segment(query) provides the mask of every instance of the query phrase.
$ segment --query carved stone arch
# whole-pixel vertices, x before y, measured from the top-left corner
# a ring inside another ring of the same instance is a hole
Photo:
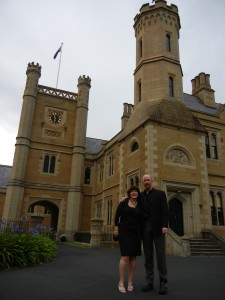
[[[177,165],[179,165],[183,167],[191,168],[195,168],[196,166],[194,158],[192,154],[187,148],[180,144],[174,144],[169,147],[168,147],[164,153],[164,156],[163,160],[164,164]]]
[[[154,20],[155,18],[154,14],[153,16],[152,14],[150,17],[150,20]]]
[[[56,233],[58,226],[59,212],[59,208],[58,201],[52,201],[48,199],[32,199],[32,201],[30,201],[28,209],[28,213],[30,213],[32,219],[32,215],[35,215],[34,209],[36,205],[37,206],[43,207],[44,211],[44,212],[39,214],[39,215],[43,215],[43,218],[46,214],[47,216],[47,211],[49,211],[50,218],[49,219],[49,225]]]
[[[159,13],[156,14],[156,19],[159,18],[160,19],[161,18],[161,14]]]

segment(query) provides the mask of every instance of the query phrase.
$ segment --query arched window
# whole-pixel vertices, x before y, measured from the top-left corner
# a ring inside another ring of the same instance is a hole
[[[169,34],[166,34],[166,50],[169,52],[171,52],[171,39]]]
[[[174,81],[172,77],[170,75],[169,80],[169,95],[170,97],[174,97]]]
[[[90,184],[91,169],[88,167],[86,167],[85,170],[85,178],[84,183],[86,184]]]
[[[131,152],[133,152],[137,150],[138,148],[139,150],[139,145],[137,141],[133,142],[133,143],[131,147]]]

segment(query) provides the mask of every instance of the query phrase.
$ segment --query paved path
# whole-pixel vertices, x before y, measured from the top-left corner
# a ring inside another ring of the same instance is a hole
[[[50,263],[24,269],[19,269],[8,271],[0,271],[0,300],[14,300],[18,299],[27,300],[111,300],[124,299],[128,300],[136,299],[143,300],[147,299],[152,300],[164,298],[168,300],[225,300],[225,257],[182,257],[168,256],[169,286],[169,291],[167,295],[158,295],[158,279],[155,283],[155,290],[148,293],[141,292],[141,288],[145,283],[144,274],[144,266],[143,257],[138,257],[134,283],[135,291],[122,294],[117,291],[118,275],[118,263],[120,255],[119,250],[97,249],[84,249],[66,245],[62,243],[59,246],[58,256]]]

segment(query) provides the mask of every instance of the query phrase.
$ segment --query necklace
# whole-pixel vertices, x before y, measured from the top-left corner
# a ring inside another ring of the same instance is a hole
[[[137,203],[135,200],[135,202],[130,199],[129,199],[133,206],[136,207]]]

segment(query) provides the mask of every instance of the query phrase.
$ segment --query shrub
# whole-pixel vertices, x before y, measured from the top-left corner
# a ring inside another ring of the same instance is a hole
[[[55,257],[57,252],[57,248],[55,242],[43,235],[35,235],[24,233],[12,232],[0,232],[0,269],[7,270],[16,267],[26,267],[50,261]]]

